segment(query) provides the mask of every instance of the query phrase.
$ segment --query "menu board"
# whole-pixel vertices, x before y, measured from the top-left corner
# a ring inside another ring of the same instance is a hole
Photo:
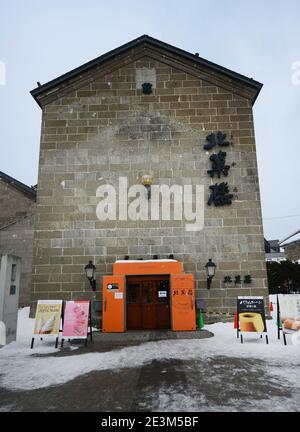
[[[280,294],[278,295],[280,314],[280,319],[282,323],[282,328],[285,333],[293,333],[300,330],[300,294]]]
[[[263,297],[247,296],[239,296],[237,302],[237,306],[239,325],[239,330],[242,332],[255,332],[262,333],[267,331],[266,324],[264,306],[264,302]]]
[[[89,317],[89,313],[90,301],[67,301],[64,312],[64,317],[63,332],[62,334],[63,338],[74,339],[83,339],[87,338],[88,333]]]

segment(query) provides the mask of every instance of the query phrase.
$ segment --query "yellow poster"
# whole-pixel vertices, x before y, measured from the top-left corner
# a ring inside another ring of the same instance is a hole
[[[34,334],[43,336],[47,335],[58,336],[60,327],[61,316],[62,308],[62,300],[44,300],[42,301],[38,301],[35,320],[34,330]]]

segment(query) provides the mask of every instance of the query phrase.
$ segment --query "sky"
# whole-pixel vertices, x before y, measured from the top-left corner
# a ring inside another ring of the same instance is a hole
[[[198,52],[201,57],[262,82],[264,86],[254,106],[254,114],[259,175],[265,238],[282,239],[300,228],[300,201],[299,197],[300,173],[300,132],[300,4],[299,0],[267,0],[263,1],[219,0],[152,0],[148,2],[140,0],[43,0],[0,0],[0,170],[29,185],[37,184],[41,114],[41,110],[29,93],[39,81],[43,84],[106,52],[142,35],[146,34],[193,53]]]

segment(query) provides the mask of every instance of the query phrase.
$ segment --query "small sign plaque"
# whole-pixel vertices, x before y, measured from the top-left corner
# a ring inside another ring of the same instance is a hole
[[[118,291],[118,284],[108,284],[107,286],[107,290],[110,291]]]

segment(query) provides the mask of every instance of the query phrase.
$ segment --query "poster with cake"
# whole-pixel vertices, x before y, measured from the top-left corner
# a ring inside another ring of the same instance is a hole
[[[88,334],[89,314],[90,301],[67,301],[65,306],[64,315],[63,333],[62,334],[63,338],[74,339],[86,339]]]
[[[285,333],[293,333],[300,330],[300,294],[279,294],[278,297],[279,302],[280,318],[282,324],[282,328]]]
[[[264,301],[263,297],[257,296],[239,296],[237,302],[237,307],[239,324],[239,328],[241,332],[249,332],[262,333],[267,332],[265,315],[264,306]]]
[[[62,308],[62,300],[39,300],[37,305],[34,328],[34,335],[39,335],[43,337],[48,336],[54,336],[58,337],[60,327]]]

